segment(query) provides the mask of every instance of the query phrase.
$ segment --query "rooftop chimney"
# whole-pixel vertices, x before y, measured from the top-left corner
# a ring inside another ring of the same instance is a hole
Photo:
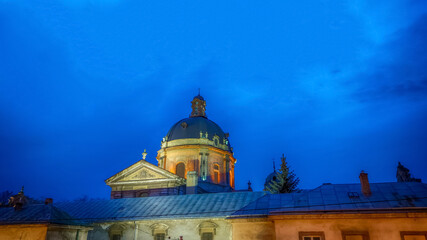
[[[363,194],[367,197],[371,196],[371,191],[369,182],[368,178],[368,174],[366,173],[362,170],[359,176],[360,181],[361,185],[361,190]]]
[[[19,202],[17,202],[17,204],[16,202],[14,206],[13,206],[15,211],[18,211],[22,209],[23,207],[23,203]]]
[[[51,198],[46,198],[45,201],[45,205],[48,205],[53,203],[53,199]]]
[[[189,171],[188,173],[187,171],[186,188],[186,194],[197,194],[198,176],[197,172],[195,171]]]

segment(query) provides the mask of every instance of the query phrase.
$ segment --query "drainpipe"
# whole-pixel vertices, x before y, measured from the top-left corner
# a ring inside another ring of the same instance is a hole
[[[138,224],[136,224],[135,220],[134,223],[134,230],[135,228],[134,233],[134,240],[137,240],[138,236],[138,232],[139,228],[138,229]]]

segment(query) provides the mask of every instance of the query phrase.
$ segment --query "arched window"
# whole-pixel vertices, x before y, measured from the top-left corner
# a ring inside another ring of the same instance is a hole
[[[168,235],[168,230],[169,226],[165,224],[161,223],[157,223],[150,226],[150,227],[152,230],[152,234],[154,238],[154,240],[165,240],[167,235]]]
[[[220,178],[219,165],[217,164],[215,164],[214,167],[213,177],[214,183],[219,184],[220,182]]]
[[[216,233],[216,229],[219,227],[216,224],[210,221],[206,221],[199,224],[198,229],[199,227],[199,232],[201,239],[202,240],[213,240]]]
[[[108,229],[109,234],[109,238],[113,240],[121,240],[123,235],[123,231],[124,231],[126,227],[124,225],[120,224],[112,224]]]
[[[181,162],[182,163],[177,164],[176,167],[176,175],[181,176],[179,177],[185,178],[185,164]]]

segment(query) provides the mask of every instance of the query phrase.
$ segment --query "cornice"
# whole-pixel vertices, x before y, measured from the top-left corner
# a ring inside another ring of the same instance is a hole
[[[196,144],[192,145],[191,144],[188,144],[184,145],[180,145],[169,147],[163,148],[158,151],[158,155],[157,158],[159,158],[161,154],[162,153],[166,153],[169,151],[177,150],[182,149],[195,149],[199,151],[206,151],[206,150],[219,153],[220,154],[225,156],[228,155],[233,162],[236,162],[236,160],[233,155],[233,153],[213,146],[207,145]]]
[[[163,179],[152,179],[140,180],[128,181],[124,181],[118,182],[108,183],[109,186],[124,185],[138,185],[154,183],[160,183],[171,182],[184,183],[179,179],[170,179],[167,178]]]
[[[220,149],[226,151],[230,152],[231,150],[227,144],[218,143],[216,146],[214,140],[210,140],[205,138],[187,138],[185,139],[179,139],[168,141],[162,142],[161,148],[163,149],[177,146],[194,145],[203,145],[212,147]]]

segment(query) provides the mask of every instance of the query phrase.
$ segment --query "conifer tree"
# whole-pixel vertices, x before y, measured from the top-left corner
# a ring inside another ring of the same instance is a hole
[[[276,171],[275,178],[276,176],[275,180],[274,177],[268,184],[267,183],[266,190],[273,194],[280,193],[288,193],[296,191],[300,180],[299,179],[295,174],[293,170],[290,170],[287,164],[286,158],[283,153],[282,156],[281,161],[282,161],[280,170]]]

